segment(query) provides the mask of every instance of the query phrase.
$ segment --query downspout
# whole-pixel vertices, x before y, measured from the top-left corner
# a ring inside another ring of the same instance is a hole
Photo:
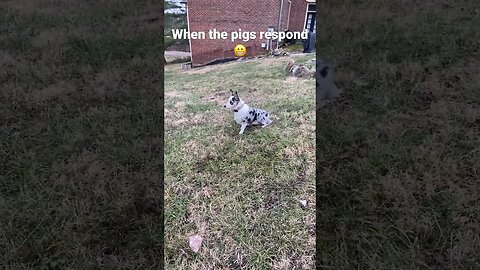
[[[289,22],[291,10],[291,4],[292,4],[291,0],[288,0],[289,4],[288,14],[287,21],[287,27],[286,27],[289,31]]]
[[[190,31],[190,23],[189,12],[188,3],[186,0],[185,2],[187,17],[187,31],[191,32]],[[193,69],[193,57],[192,44],[191,39],[189,39],[190,55],[191,65]]]
[[[281,30],[281,24],[283,12],[283,8],[284,0],[281,0],[280,11],[278,23],[278,28],[277,28],[278,30],[276,31],[280,32]],[[278,50],[279,44],[279,39],[277,38],[276,46]]]

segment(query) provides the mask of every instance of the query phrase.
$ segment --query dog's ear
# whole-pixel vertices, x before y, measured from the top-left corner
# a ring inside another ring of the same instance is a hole
[[[234,93],[232,89],[230,89],[231,94],[234,95]]]
[[[239,92],[235,91],[234,95],[236,99],[240,98],[238,97],[238,93]]]

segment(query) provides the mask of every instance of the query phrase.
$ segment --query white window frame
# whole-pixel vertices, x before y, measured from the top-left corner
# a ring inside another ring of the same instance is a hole
[[[306,27],[307,22],[308,18],[309,8],[310,5],[315,5],[316,7],[316,2],[314,1],[309,1],[307,0],[307,5],[305,13],[304,26],[304,30],[309,30]],[[316,15],[316,10],[315,12],[315,17]]]

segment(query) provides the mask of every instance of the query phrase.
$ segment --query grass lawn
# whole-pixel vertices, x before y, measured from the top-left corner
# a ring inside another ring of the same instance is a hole
[[[160,30],[162,19],[161,3],[152,1],[0,1],[0,264],[0,269],[117,269],[160,268],[162,251],[161,174],[163,169],[162,144],[161,92],[162,86],[162,48],[163,34]]]
[[[287,78],[282,68],[290,57],[239,62],[233,62],[183,71],[176,65],[166,66],[165,77],[165,269],[313,269],[315,242],[315,119],[314,78],[298,79]],[[266,109],[271,112],[273,123],[265,129],[248,127],[243,135],[238,134],[240,126],[233,120],[233,113],[222,107],[229,95],[229,89],[237,90],[241,98],[249,105]],[[204,240],[199,253],[195,254],[189,248],[188,237],[199,233]],[[294,58],[296,62],[303,63],[316,56],[311,55]],[[305,208],[300,205],[299,200],[307,200],[309,204]]]
[[[342,100],[321,110],[317,116],[317,167],[318,244],[320,265],[328,269],[480,269],[480,26],[479,1],[392,1],[366,1],[342,0],[338,1],[317,1],[317,15],[321,20],[317,54],[337,63],[337,84],[346,92]]]

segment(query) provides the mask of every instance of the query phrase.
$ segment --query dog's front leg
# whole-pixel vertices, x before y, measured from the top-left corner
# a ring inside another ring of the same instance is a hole
[[[247,127],[247,123],[242,123],[241,125],[241,129],[239,133],[240,135],[244,133],[245,128]]]

